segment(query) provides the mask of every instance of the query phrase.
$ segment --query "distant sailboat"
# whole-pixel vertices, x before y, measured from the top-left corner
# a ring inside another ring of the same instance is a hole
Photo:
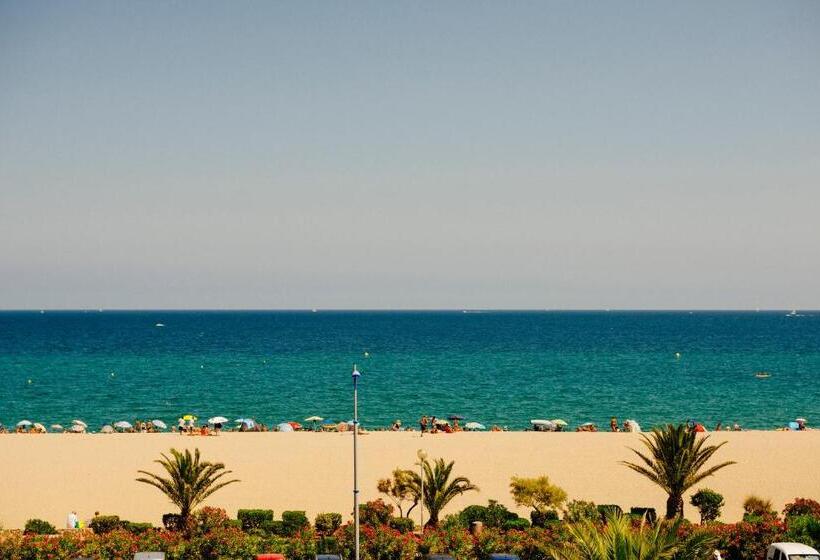
[[[766,371],[760,371],[755,373],[755,377],[759,379],[765,379],[771,377],[770,373]]]
[[[794,309],[793,310],[785,316],[790,317],[798,317],[802,316],[796,311],[798,310]]]

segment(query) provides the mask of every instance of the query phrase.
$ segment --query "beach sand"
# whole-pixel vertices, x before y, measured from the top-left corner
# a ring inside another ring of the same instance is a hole
[[[183,436],[174,434],[48,435],[0,435],[0,478],[3,482],[0,503],[0,524],[6,528],[21,528],[28,518],[39,517],[63,528],[68,511],[76,510],[81,519],[88,519],[97,511],[133,521],[161,522],[161,514],[175,510],[156,489],[135,481],[137,469],[160,470],[152,461],[169,448],[200,448],[205,459],[223,461],[241,481],[213,495],[206,504],[224,508],[234,517],[238,508],[271,508],[278,518],[283,510],[306,510],[311,520],[318,512],[339,512],[346,516],[352,511],[352,438],[350,433],[226,433],[217,437]],[[454,512],[470,504],[486,504],[492,498],[527,516],[525,509],[515,508],[508,491],[509,477],[547,474],[574,499],[591,500],[599,504],[654,507],[662,514],[666,497],[658,488],[618,463],[633,456],[627,448],[640,446],[638,434],[525,432],[437,434],[375,432],[360,437],[360,484],[362,501],[378,498],[376,480],[388,476],[395,467],[412,468],[418,448],[426,451],[431,458],[440,457],[456,461],[455,473],[469,477],[481,490],[453,500],[446,512]],[[736,521],[742,516],[742,500],[751,493],[772,499],[778,510],[795,497],[820,498],[820,432],[720,432],[712,435],[712,442],[729,441],[717,454],[716,459],[738,461],[704,483],[726,497],[723,520]],[[697,512],[686,499],[686,514],[697,521]]]

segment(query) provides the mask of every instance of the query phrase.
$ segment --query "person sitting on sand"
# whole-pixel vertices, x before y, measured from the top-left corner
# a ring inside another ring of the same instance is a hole
[[[461,432],[462,428],[460,427],[458,418],[454,418],[453,421],[452,431],[455,432]]]
[[[612,417],[610,421],[610,431],[613,432],[619,432],[620,430],[618,423],[618,421],[616,417]]]
[[[732,429],[734,431],[742,431],[742,429],[740,425],[736,422],[735,422]]]
[[[401,424],[402,426],[401,420],[397,419],[396,419],[391,426],[391,431],[400,431],[401,429]]]
[[[434,434],[438,432],[437,418],[434,416],[431,417],[430,426],[430,430],[429,430],[431,434]]]
[[[493,432],[499,432],[503,431],[499,426],[495,425],[493,425],[490,431]]]

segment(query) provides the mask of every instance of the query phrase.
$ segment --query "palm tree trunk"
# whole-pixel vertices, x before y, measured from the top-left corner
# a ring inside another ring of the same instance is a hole
[[[683,515],[683,501],[682,496],[678,495],[670,495],[666,502],[666,519],[670,520],[680,516],[681,518]]]

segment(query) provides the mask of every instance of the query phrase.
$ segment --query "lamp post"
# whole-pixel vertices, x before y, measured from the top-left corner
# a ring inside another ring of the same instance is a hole
[[[353,386],[353,486],[354,508],[354,522],[355,534],[354,538],[355,556],[355,560],[359,560],[360,553],[359,549],[360,543],[360,530],[359,509],[358,470],[357,441],[358,423],[357,386],[360,373],[354,363],[352,374]]]
[[[424,513],[424,462],[427,457],[427,453],[420,449],[417,452],[417,457],[419,458],[420,474],[420,529],[423,535],[424,519],[423,515]]]

